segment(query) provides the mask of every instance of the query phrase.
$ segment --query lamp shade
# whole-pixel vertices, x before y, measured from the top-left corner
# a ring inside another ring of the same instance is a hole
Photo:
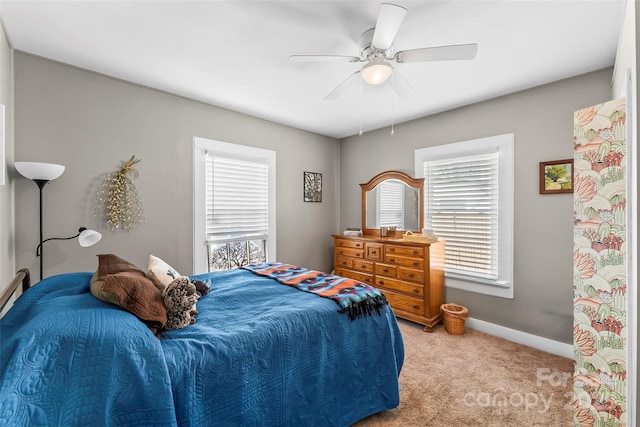
[[[363,80],[367,83],[372,85],[376,85],[384,83],[388,78],[391,74],[393,69],[388,63],[381,61],[373,60],[364,66],[361,71],[361,75]]]
[[[93,230],[86,229],[81,231],[78,238],[79,240],[79,245],[82,247],[87,247],[92,246],[100,241],[102,237],[101,233]]]
[[[32,180],[38,180],[49,181],[57,178],[61,176],[65,169],[65,166],[51,163],[33,162],[15,162],[14,165],[17,171],[23,176]]]

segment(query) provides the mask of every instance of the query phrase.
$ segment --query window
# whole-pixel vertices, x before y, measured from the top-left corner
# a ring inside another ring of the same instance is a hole
[[[252,263],[275,259],[275,152],[251,147],[195,137],[194,145],[194,273],[229,269]]]
[[[513,133],[497,136],[415,150],[415,175],[425,177],[425,223],[427,228],[432,228],[438,237],[445,241],[445,286],[513,299]]]

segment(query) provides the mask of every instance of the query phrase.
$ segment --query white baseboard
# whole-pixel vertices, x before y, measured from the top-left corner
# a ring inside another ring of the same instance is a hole
[[[466,327],[524,345],[564,357],[574,359],[574,350],[573,345],[560,342],[520,331],[473,318],[469,318],[465,324]]]

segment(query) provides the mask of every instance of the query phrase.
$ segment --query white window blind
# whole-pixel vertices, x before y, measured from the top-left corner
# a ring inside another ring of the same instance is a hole
[[[269,231],[269,168],[268,163],[237,158],[206,152],[206,235],[207,241],[216,242],[234,240],[242,238],[267,238]]]
[[[499,180],[498,151],[488,154],[424,162],[426,217],[430,219],[432,228],[438,236],[446,241],[445,250],[445,267],[447,272],[456,274],[473,275],[492,280],[498,279],[499,259],[498,255],[499,245],[498,184]]]
[[[381,226],[396,226],[401,229],[404,228],[403,208],[404,204],[404,189],[405,185],[402,182],[394,180],[390,180],[379,183],[378,190],[379,199],[378,206],[380,206],[378,224]]]
[[[415,153],[415,176],[424,176],[424,217],[425,228],[433,229],[439,239],[444,241],[445,261],[445,286],[458,289],[506,298],[514,298],[514,271],[513,267],[514,245],[514,135],[511,133],[417,149]]]
[[[193,275],[225,267],[229,268],[262,259],[269,261],[277,260],[276,249],[276,155],[275,151],[198,137],[193,137],[194,214],[193,235]]]

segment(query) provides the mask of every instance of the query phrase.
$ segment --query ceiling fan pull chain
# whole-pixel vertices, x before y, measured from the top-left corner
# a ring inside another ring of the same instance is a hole
[[[363,134],[362,128],[363,110],[362,91],[362,79],[359,79],[359,90],[360,100],[359,98],[360,104],[360,120],[359,136],[362,136]]]
[[[395,89],[394,82],[394,73],[392,73],[391,76],[391,84],[392,88],[391,93],[391,136],[395,135],[394,134],[394,93]]]

